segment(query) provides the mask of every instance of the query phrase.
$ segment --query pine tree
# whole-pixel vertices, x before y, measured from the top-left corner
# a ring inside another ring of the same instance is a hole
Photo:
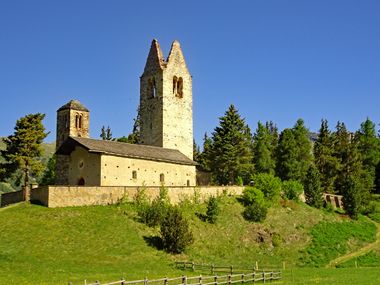
[[[233,105],[231,105],[223,117],[220,118],[220,125],[214,129],[212,140],[211,161],[211,168],[217,182],[224,185],[235,183],[238,177],[242,177],[246,180],[248,180],[253,168],[252,162],[251,143],[251,136],[249,128],[243,119],[242,119]]]
[[[322,120],[320,130],[319,129],[318,137],[314,145],[314,158],[315,164],[320,174],[321,184],[323,190],[327,193],[334,193],[334,184],[339,168],[339,162],[338,158],[334,156],[334,144],[333,137],[330,132],[328,126],[327,120]]]
[[[100,138],[101,136],[102,140],[113,140],[112,135],[112,134],[111,130],[109,126],[106,129],[105,126],[102,126],[101,131]]]
[[[309,133],[308,129],[304,126],[304,122],[302,119],[298,119],[295,125],[292,130],[297,146],[298,153],[297,155],[297,159],[299,163],[299,175],[298,180],[302,182],[305,178],[307,172],[311,165],[313,161],[312,149],[312,145],[309,137]]]
[[[361,159],[363,167],[363,170],[367,172],[368,178],[368,184],[363,186],[373,191],[374,187],[375,177],[375,170],[377,165],[380,161],[380,146],[379,139],[376,135],[375,125],[372,121],[367,118],[361,125],[360,129],[356,132],[354,137]]]
[[[360,178],[354,175],[348,177],[347,178],[344,182],[343,203],[344,208],[349,216],[354,219],[357,219],[360,211],[363,204],[363,196],[362,194],[364,190]]]
[[[205,133],[203,141],[203,150],[200,154],[198,163],[199,163],[201,169],[205,171],[211,171],[211,167],[212,147],[212,139],[208,137],[207,133]]]
[[[48,134],[45,131],[42,121],[46,115],[39,113],[36,114],[30,114],[17,120],[14,134],[3,139],[6,146],[6,150],[0,151],[6,161],[3,165],[3,169],[5,170],[4,177],[8,177],[18,169],[21,169],[23,173],[23,185],[28,187],[30,175],[37,177],[43,169],[43,165],[40,159],[39,159],[42,154],[42,149],[41,144]]]
[[[270,148],[272,160],[273,160],[275,164],[276,166],[277,160],[276,162],[277,156],[277,150],[279,139],[279,135],[277,126],[271,121],[267,122],[266,123],[266,128],[271,138]]]
[[[306,202],[309,205],[317,208],[321,208],[323,205],[323,190],[321,187],[320,178],[319,173],[317,169],[314,165],[311,165],[308,170],[305,178],[304,185],[304,190]]]
[[[258,122],[258,126],[255,133],[253,137],[253,161],[256,172],[261,173],[267,173],[274,174],[275,170],[275,161],[272,155],[272,139],[271,135],[266,127],[260,122]]]
[[[194,161],[199,163],[201,158],[200,148],[199,147],[196,143],[194,139],[193,140],[193,159]]]
[[[277,154],[276,175],[278,176],[283,180],[298,180],[300,177],[300,164],[298,160],[298,152],[297,143],[295,140],[294,135],[291,129],[284,129],[280,136],[277,150]]]

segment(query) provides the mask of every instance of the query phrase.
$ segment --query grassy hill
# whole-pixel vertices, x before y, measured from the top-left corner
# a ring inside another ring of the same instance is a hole
[[[216,224],[212,225],[204,222],[198,217],[200,213],[205,213],[205,205],[182,204],[181,208],[189,220],[196,241],[182,255],[171,255],[154,247],[154,242],[159,233],[158,229],[152,229],[139,222],[133,205],[127,203],[118,205],[68,208],[52,209],[23,203],[12,207],[0,209],[0,284],[66,284],[71,281],[75,284],[83,284],[83,280],[115,281],[122,277],[130,279],[152,278],[200,273],[182,272],[174,267],[174,262],[186,260],[202,263],[251,267],[258,261],[260,267],[281,267],[284,261],[287,268],[314,266],[323,266],[338,255],[355,250],[373,241],[375,237],[376,227],[373,223],[363,218],[353,223],[343,216],[314,209],[302,203],[284,202],[280,205],[272,207],[265,222],[261,224],[247,222],[241,217],[242,207],[233,197],[223,197],[221,203],[221,213]],[[307,284],[294,281],[293,271],[285,271],[286,278],[294,282],[281,281],[279,284]],[[300,278],[312,269],[307,268],[295,271]],[[372,280],[376,279],[376,271],[369,271],[364,274]],[[316,262],[310,256],[317,253],[319,258]],[[343,275],[347,275],[348,270],[340,269]],[[321,271],[331,277],[329,271]],[[351,233],[341,235],[343,230]],[[338,241],[340,250],[336,249]]]

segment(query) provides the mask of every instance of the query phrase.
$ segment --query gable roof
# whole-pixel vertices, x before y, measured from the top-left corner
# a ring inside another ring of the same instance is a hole
[[[69,137],[60,147],[55,153],[58,154],[69,155],[79,144],[90,152],[111,155],[133,158],[166,162],[187,165],[197,165],[197,163],[193,161],[179,151],[179,150],[143,145],[132,144],[105,140],[98,140],[86,138],[74,137]]]

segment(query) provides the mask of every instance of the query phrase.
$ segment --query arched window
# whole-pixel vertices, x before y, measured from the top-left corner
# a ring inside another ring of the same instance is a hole
[[[133,170],[135,171],[132,171],[132,179],[137,179],[137,171]]]
[[[183,96],[183,81],[182,77],[180,77],[178,78],[177,89],[177,96],[180,98],[184,97]]]
[[[177,91],[177,84],[178,80],[176,76],[174,76],[173,79],[173,94],[176,95]]]
[[[76,114],[75,119],[75,128],[79,128],[79,114]]]
[[[162,184],[165,180],[165,176],[162,172],[160,175],[160,181]]]
[[[178,77],[178,79],[175,75],[173,78],[173,94],[177,97],[182,98],[183,96],[183,81],[182,77]]]
[[[83,128],[82,127],[82,114],[80,114],[79,117],[79,129]]]
[[[85,181],[83,177],[82,177],[78,180],[78,184],[77,182],[78,186],[82,186],[85,185]]]
[[[147,94],[149,99],[151,98],[155,98],[156,96],[156,85],[154,77],[149,79],[148,78]]]

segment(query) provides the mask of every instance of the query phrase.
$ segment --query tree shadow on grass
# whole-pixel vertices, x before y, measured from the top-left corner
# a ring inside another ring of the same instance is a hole
[[[206,222],[207,222],[207,215],[206,215],[202,213],[195,213],[195,214],[201,221]]]
[[[156,248],[158,250],[163,250],[163,243],[161,237],[157,236],[143,236],[143,238],[147,245],[151,247]]]

